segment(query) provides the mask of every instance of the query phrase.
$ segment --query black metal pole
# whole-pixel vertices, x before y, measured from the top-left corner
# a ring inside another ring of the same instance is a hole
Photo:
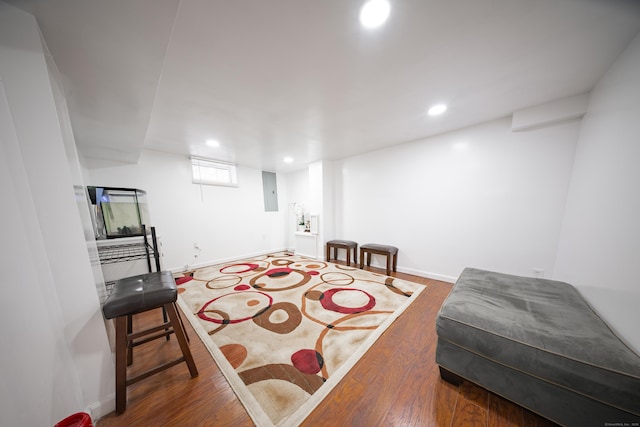
[[[156,271],[161,271],[160,258],[160,256],[156,234],[155,227],[151,227],[151,231],[152,239],[154,254],[155,259]]]
[[[151,263],[150,258],[149,248],[146,230],[146,226],[142,223],[142,229],[144,244],[146,255],[147,260],[148,272],[151,273],[152,271]]]

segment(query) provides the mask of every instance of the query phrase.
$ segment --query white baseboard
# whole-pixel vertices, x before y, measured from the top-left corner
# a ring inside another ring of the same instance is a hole
[[[420,270],[406,268],[402,267],[398,267],[397,270],[403,273],[410,274],[431,279],[450,283],[454,283],[457,281],[457,277],[439,274]],[[380,268],[387,268],[385,266]]]
[[[264,255],[272,253],[283,252],[288,249],[280,248],[266,251],[262,251],[240,255],[230,257],[204,261],[202,262],[192,264],[189,266],[189,270],[206,267],[208,266],[230,262]],[[185,271],[185,267],[174,267],[166,269],[174,273],[180,273]]]
[[[457,281],[457,277],[451,276],[420,270],[402,267],[403,266],[398,266],[397,269],[398,272],[404,273],[436,280],[450,283],[454,283]],[[385,270],[386,268],[386,264],[381,264],[377,263],[372,260],[371,265],[372,267],[379,268]]]
[[[457,281],[457,277],[451,276],[425,271],[398,266],[397,269],[398,272],[414,275],[431,279],[450,283],[454,283]],[[375,257],[372,257],[371,266],[377,268],[381,269],[386,270],[386,264],[382,264],[375,262]],[[316,258],[320,260],[326,261],[324,256]],[[359,260],[355,267],[359,266]]]
[[[289,249],[280,248],[267,251],[263,251],[230,257],[200,262],[189,266],[189,270],[193,269],[206,267],[212,265],[220,264],[265,255],[271,253],[283,252],[284,251],[295,252]],[[457,277],[439,274],[431,272],[398,266],[397,269],[400,272],[450,283],[454,283],[457,281]],[[176,267],[168,269],[168,270],[174,273],[179,273],[185,271],[184,267]],[[386,269],[386,265],[384,265],[372,262],[372,266],[377,268]],[[320,261],[325,261],[325,256],[323,255],[315,258]]]
[[[93,425],[96,425],[97,421],[101,418],[114,411],[115,409],[115,393],[110,393],[103,401],[95,402],[90,404],[85,408],[85,412],[90,415]]]

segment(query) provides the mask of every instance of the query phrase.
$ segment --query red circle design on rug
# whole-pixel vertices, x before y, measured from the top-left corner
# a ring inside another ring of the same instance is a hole
[[[180,277],[175,279],[176,285],[181,285],[194,279],[190,276],[186,276],[184,277]]]
[[[291,361],[295,368],[304,373],[309,374],[316,374],[322,369],[324,362],[322,355],[316,351],[311,349],[304,349],[298,351],[291,356]]]
[[[247,290],[252,288],[248,285],[244,284],[240,284],[233,289],[236,291],[242,291]]]
[[[320,302],[324,309],[346,314],[351,314],[363,312],[369,310],[375,306],[376,302],[374,297],[366,292],[359,289],[345,288],[334,288],[323,292],[323,297]],[[354,292],[360,292],[367,296],[369,300],[368,303],[360,307],[348,307],[339,305],[333,301],[334,295],[340,292],[347,292],[345,291]]]

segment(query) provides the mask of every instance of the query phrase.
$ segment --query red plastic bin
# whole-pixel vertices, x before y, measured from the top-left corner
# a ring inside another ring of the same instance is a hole
[[[57,423],[54,427],[93,427],[92,421],[90,416],[87,413],[81,412],[72,415],[68,417]]]

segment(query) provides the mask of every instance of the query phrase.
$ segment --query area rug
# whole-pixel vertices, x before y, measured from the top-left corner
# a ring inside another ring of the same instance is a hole
[[[176,277],[180,293],[177,301],[257,426],[298,426],[373,344],[384,331],[416,298],[426,286],[346,266],[318,261],[285,253],[276,253],[195,270]]]

